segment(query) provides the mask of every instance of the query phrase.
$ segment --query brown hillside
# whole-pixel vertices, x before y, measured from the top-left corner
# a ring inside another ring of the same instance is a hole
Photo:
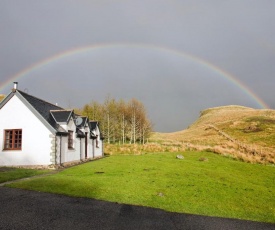
[[[222,107],[211,108],[201,112],[201,117],[187,129],[179,132],[171,133],[155,133],[153,139],[167,146],[180,146],[191,149],[204,150],[212,151],[217,153],[234,157],[248,162],[271,163],[275,163],[275,110],[265,109],[261,110],[238,106],[224,106]]]
[[[5,95],[1,94],[0,95],[0,103],[5,97]]]

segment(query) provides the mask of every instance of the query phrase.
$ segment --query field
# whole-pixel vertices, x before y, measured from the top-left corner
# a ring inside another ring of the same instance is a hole
[[[116,155],[107,157],[103,159],[68,168],[59,173],[41,178],[36,178],[11,184],[7,186],[40,191],[61,194],[72,196],[93,198],[101,200],[138,205],[160,208],[168,211],[234,218],[275,223],[275,167],[271,165],[250,164],[208,152],[187,151],[182,153],[162,153],[135,155]],[[176,159],[177,154],[183,155],[185,159]]]

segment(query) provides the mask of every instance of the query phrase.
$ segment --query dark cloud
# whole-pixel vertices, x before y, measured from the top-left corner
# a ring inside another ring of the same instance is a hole
[[[214,70],[216,66],[239,80],[267,103],[270,107],[275,108],[274,100],[275,44],[275,15],[273,11],[275,2],[266,0],[260,1],[230,1],[222,2],[217,0],[197,1],[192,0],[178,1],[108,1],[66,0],[38,2],[34,0],[20,1],[9,1],[5,0],[0,2],[0,76],[1,82],[5,82],[17,73],[34,64],[68,50],[100,44],[122,44],[118,46],[109,46],[65,57],[35,70],[19,79],[20,88],[32,94],[60,104],[65,107],[80,107],[92,100],[103,101],[108,94],[116,98],[130,99],[134,97],[144,102],[157,131],[174,131],[183,129],[192,123],[199,115],[200,110],[210,107],[232,104],[236,104],[258,108],[260,107],[256,101],[224,75]],[[8,93],[13,83],[1,89],[2,93]],[[188,57],[190,53],[194,58]],[[213,67],[207,66],[209,62]],[[207,65],[202,65],[203,60]]]

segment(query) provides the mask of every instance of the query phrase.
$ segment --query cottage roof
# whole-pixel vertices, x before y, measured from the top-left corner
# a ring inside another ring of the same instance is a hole
[[[91,132],[91,137],[94,137],[96,135],[95,132],[97,127],[100,133],[100,139],[103,140],[104,138],[104,137],[101,131],[100,132],[99,122],[97,121],[90,121],[89,124]]]
[[[76,131],[77,137],[84,138],[85,137],[85,133],[78,128],[76,128]]]
[[[98,125],[98,121],[90,121],[90,129],[92,130],[96,129],[96,128]]]
[[[75,120],[76,117],[81,117],[82,119],[82,123],[78,125],[79,128],[83,127],[87,124],[88,120],[88,118],[74,114],[73,110],[66,110],[63,108],[33,96],[19,90],[13,90],[0,104],[0,109],[15,95],[17,95],[26,106],[40,119],[43,124],[49,128],[52,132],[59,133],[67,134],[67,131],[58,124],[64,122],[68,123],[69,120],[72,116]],[[95,122],[95,123],[92,127],[96,127],[97,122]],[[81,131],[78,129],[79,131],[78,135],[81,135]],[[90,127],[91,128],[90,122],[88,123]]]
[[[68,123],[70,118],[71,118],[72,115],[73,117],[73,110],[51,110],[50,112],[54,119],[57,123],[63,122]]]
[[[87,117],[81,116],[82,120],[82,123],[78,126],[83,127],[84,127],[88,121],[88,118]]]
[[[52,110],[64,110],[64,109],[58,106],[53,104],[46,101],[33,96],[19,90],[16,91],[27,100],[32,107],[46,120],[48,124],[58,132],[67,132],[58,124],[57,124],[50,112]]]
[[[64,109],[58,106],[28,94],[19,90],[12,90],[12,91],[0,104],[0,109],[15,95],[28,107],[49,130],[54,133],[67,133],[54,119],[50,112],[52,110],[64,110]]]
[[[36,109],[36,110],[40,112],[40,114],[44,116],[45,118],[49,117],[49,111],[52,110],[64,110],[64,109],[58,106],[53,104],[46,101],[33,96],[19,90],[16,90]]]

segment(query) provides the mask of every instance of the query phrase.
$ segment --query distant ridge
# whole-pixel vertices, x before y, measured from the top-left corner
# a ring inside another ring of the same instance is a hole
[[[206,150],[239,159],[247,162],[256,163],[275,163],[275,110],[267,109],[256,109],[235,105],[230,105],[228,106],[224,106],[211,108],[201,111],[200,116],[188,129],[182,131],[171,133],[155,133],[153,139],[166,144],[175,146],[184,145],[186,149]]]
[[[1,94],[0,95],[0,103],[5,97],[5,95]]]

